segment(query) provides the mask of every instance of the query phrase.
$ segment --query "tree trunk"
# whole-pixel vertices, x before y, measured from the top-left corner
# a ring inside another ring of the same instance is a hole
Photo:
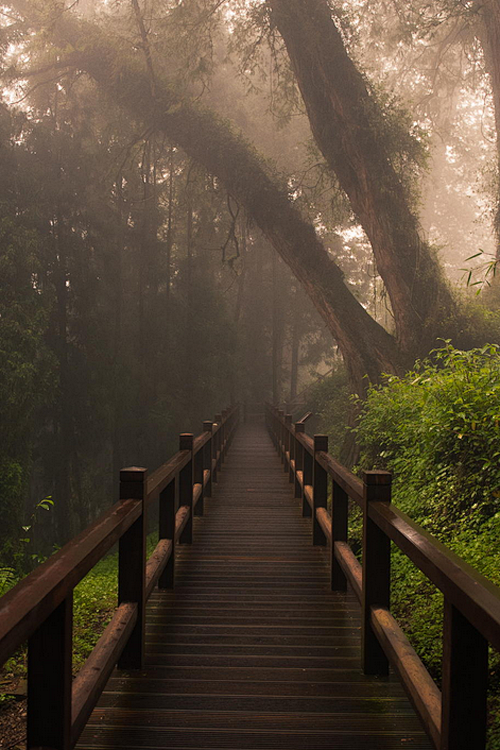
[[[496,258],[500,262],[500,4],[499,0],[482,0],[476,3],[479,18],[478,33],[484,53],[485,66],[490,78],[495,114],[498,174],[497,179],[497,206],[494,223],[497,241]]]
[[[125,210],[123,195],[123,179],[121,173],[116,180],[117,209],[119,216],[119,233],[114,254],[114,271],[112,279],[114,293],[113,308],[114,319],[113,324],[113,353],[112,370],[117,386],[113,391],[113,422],[112,445],[112,482],[110,495],[116,502],[119,498],[119,472],[123,466],[122,449],[122,439],[123,421],[122,416],[124,405],[123,393],[120,386],[122,381],[121,373],[122,341],[123,286],[123,268],[122,261],[125,245],[125,237],[128,214]]]
[[[279,182],[260,156],[242,136],[234,133],[226,121],[209,111],[183,101],[165,81],[158,79],[156,85],[156,97],[152,97],[147,71],[139,69],[136,61],[129,66],[122,52],[118,53],[95,25],[76,20],[67,13],[57,17],[52,27],[54,37],[61,46],[74,48],[71,58],[75,67],[88,72],[105,91],[143,123],[165,133],[191,157],[220,179],[228,191],[245,209],[248,216],[256,223],[300,281],[337,341],[344,357],[353,387],[361,394],[366,388],[365,375],[371,382],[379,380],[381,372],[398,372],[411,363],[401,353],[393,338],[371,317],[344,284],[342,271],[330,258],[316,234],[314,226],[303,218],[288,195],[286,182]],[[32,22],[42,24],[32,4],[22,0],[11,0],[11,4]]]
[[[298,389],[298,374],[299,360],[300,338],[300,325],[297,298],[297,291],[295,291],[292,300],[293,309],[292,316],[292,330],[291,353],[291,368],[290,391],[290,401],[293,401],[297,395]]]
[[[273,400],[273,405],[279,405],[281,398],[281,380],[282,358],[282,302],[280,298],[281,291],[279,281],[278,258],[274,252],[272,255],[272,378]]]
[[[334,23],[327,0],[268,0],[273,19],[284,40],[308,114],[314,137],[328,164],[335,173],[371,243],[379,272],[387,289],[394,313],[397,338],[402,350],[413,357],[425,353],[435,334],[436,324],[445,312],[448,316],[456,310],[453,297],[435,256],[420,235],[420,227],[408,193],[393,166],[390,153],[384,141],[382,112],[370,94],[363,77],[347,54],[342,37]]]

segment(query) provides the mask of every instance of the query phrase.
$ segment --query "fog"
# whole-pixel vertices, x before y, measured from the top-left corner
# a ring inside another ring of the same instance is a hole
[[[118,470],[128,464],[156,467],[176,449],[178,432],[201,430],[202,421],[234,402],[279,404],[296,415],[307,408],[311,389],[333,373],[361,395],[364,374],[374,381],[385,370],[399,372],[449,332],[446,324],[410,342],[403,287],[414,309],[412,284],[397,286],[388,260],[372,243],[388,244],[362,213],[376,184],[364,162],[350,165],[362,184],[349,188],[344,164],[335,169],[320,136],[322,111],[291,47],[279,34],[279,3],[204,0],[125,2],[28,3],[15,0],[2,4],[3,103],[0,110],[1,214],[0,382],[2,387],[0,451],[2,508],[6,518],[0,541],[6,565],[19,553],[18,534],[43,497],[55,502],[35,531],[43,548],[64,542],[91,521],[116,496]],[[440,263],[461,304],[496,310],[499,301],[494,281],[496,249],[497,159],[494,81],[482,30],[469,12],[447,11],[443,4],[395,8],[385,3],[358,3],[335,9],[339,35],[362,77],[372,111],[355,104],[401,191],[410,215],[419,217],[421,242]],[[191,114],[179,125],[183,107],[190,107],[206,123],[198,133],[190,133]],[[356,138],[356,129],[346,116],[330,139]],[[325,273],[325,251],[339,293]]]

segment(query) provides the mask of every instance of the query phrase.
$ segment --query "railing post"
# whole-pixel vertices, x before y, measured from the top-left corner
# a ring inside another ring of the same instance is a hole
[[[284,420],[285,412],[282,410],[278,410],[278,431],[279,453],[281,462],[284,463],[285,461],[285,433]]]
[[[227,444],[227,409],[222,411],[221,443],[220,448],[220,460],[221,466],[224,461],[226,452]]]
[[[328,435],[314,435],[314,442],[313,479],[313,531],[312,535],[313,539],[313,545],[327,546],[327,539],[317,519],[316,512],[318,508],[327,508],[328,490],[328,476],[327,472],[318,462],[316,453],[321,452],[328,452]]]
[[[71,739],[72,675],[72,616],[73,598],[71,592],[38,628],[28,641],[28,698],[27,721],[27,748],[43,747],[55,750],[70,750],[72,746]]]
[[[484,750],[486,743],[487,708],[488,656],[488,642],[446,598],[444,608],[442,691],[441,750]]]
[[[306,485],[312,487],[313,483],[313,457],[306,448],[304,448],[303,457],[303,496],[302,515],[305,517],[311,517],[313,514],[313,510],[306,497]]]
[[[215,437],[215,449],[214,456],[216,460],[216,467],[214,473],[214,482],[217,482],[217,474],[219,469],[221,465],[221,458],[220,453],[221,449],[222,423],[222,414],[215,414],[215,421],[217,424],[217,431]]]
[[[197,516],[203,516],[204,512],[204,495],[203,478],[204,480],[203,471],[203,464],[204,446],[199,449],[195,455],[193,453],[193,484],[201,484],[201,493],[197,502],[193,509],[194,515]]]
[[[159,578],[158,585],[160,589],[170,589],[174,588],[175,576],[175,550],[176,546],[175,535],[175,524],[176,518],[175,496],[176,482],[174,478],[159,495],[159,539],[167,539],[171,541],[171,555],[166,565]]]
[[[285,431],[284,462],[284,471],[285,473],[289,472],[290,461],[291,453],[291,432],[290,432],[292,420],[292,414],[285,414]]]
[[[383,675],[388,674],[389,666],[388,660],[371,625],[371,610],[374,605],[389,608],[390,600],[390,541],[386,534],[371,520],[369,513],[370,502],[378,501],[391,502],[391,485],[392,477],[390,473],[385,471],[369,471],[363,473],[364,491],[363,549],[362,631],[362,658],[363,670],[365,674],[376,674]]]
[[[290,419],[289,448],[290,453],[289,460],[289,483],[293,483],[295,474],[294,473],[294,469],[292,466],[292,459],[295,463],[295,447],[296,443],[295,438],[295,431],[292,427]]]
[[[331,555],[331,589],[335,591],[347,591],[347,579],[344,572],[335,555],[335,543],[340,542],[347,543],[348,539],[348,496],[343,488],[333,481],[332,486],[332,532]]]
[[[302,423],[295,423],[294,449],[295,459],[295,473],[294,496],[296,498],[302,498],[302,488],[298,480],[297,475],[298,471],[303,471],[303,467],[304,449],[297,436],[301,433],[305,433],[305,425]]]
[[[190,433],[181,433],[179,440],[179,451],[191,451],[191,457],[188,463],[179,473],[179,507],[186,506],[190,507],[189,517],[179,539],[179,544],[191,544],[193,537],[193,476],[194,472],[193,461],[193,442],[194,436]]]
[[[203,430],[210,433],[210,438],[205,445],[203,451],[203,471],[208,470],[209,472],[209,478],[204,491],[205,497],[212,497],[212,458],[213,452],[212,448],[213,444],[213,439],[212,435],[213,429],[213,425],[212,421],[203,421]]]
[[[138,609],[137,620],[133,630],[118,662],[118,669],[139,669],[143,668],[144,652],[145,620],[145,589],[146,543],[147,524],[146,517],[146,485],[147,469],[139,467],[130,467],[120,471],[120,500],[135,499],[142,502],[142,511],[140,516],[119,540],[118,589],[118,604],[126,602],[137,603]]]

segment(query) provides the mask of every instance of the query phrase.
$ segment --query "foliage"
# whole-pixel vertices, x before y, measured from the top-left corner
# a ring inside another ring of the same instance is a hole
[[[343,366],[337,366],[329,375],[310,388],[308,392],[308,406],[320,421],[319,429],[329,436],[329,450],[331,454],[338,458],[349,428],[349,404],[350,394],[346,372]]]
[[[394,502],[411,517],[487,578],[500,586],[498,563],[500,549],[500,348],[494,344],[466,351],[457,350],[448,341],[404,377],[387,376],[384,384],[370,389],[366,403],[362,408],[357,433],[362,451],[360,463],[363,468],[388,468],[394,472]],[[435,678],[440,679],[442,611],[442,594],[396,549],[393,553],[392,604],[394,612]],[[489,748],[500,748],[500,723],[498,719],[498,690],[500,683],[500,659],[496,653],[490,661],[491,720]]]
[[[431,359],[418,363],[415,369],[402,378],[388,376],[384,385],[370,389],[357,432],[363,454],[362,464],[388,467],[394,471],[398,504],[432,532],[450,536],[464,525],[480,525],[500,508],[500,445],[500,354],[496,344],[466,351],[455,350],[448,341],[442,348],[434,351]]]

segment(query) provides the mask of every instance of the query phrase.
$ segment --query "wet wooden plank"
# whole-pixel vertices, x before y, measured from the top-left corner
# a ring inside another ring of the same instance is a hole
[[[173,591],[153,592],[148,607],[146,665],[140,672],[114,672],[81,738],[79,748],[120,748],[246,750],[348,748],[352,750],[390,750],[410,747],[420,750],[432,748],[397,679],[363,676],[360,665],[360,611],[354,593],[330,591],[328,551],[311,545],[311,519],[302,517],[302,507],[262,425],[249,422],[239,429],[210,498],[205,499],[204,517],[194,517],[194,546],[178,548],[176,556],[176,587]]]

